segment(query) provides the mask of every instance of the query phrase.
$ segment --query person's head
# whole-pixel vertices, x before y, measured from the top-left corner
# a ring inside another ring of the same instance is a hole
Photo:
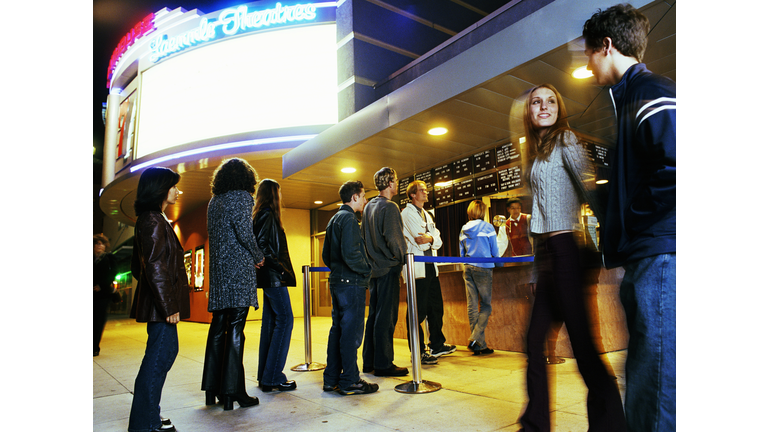
[[[409,184],[406,190],[407,195],[413,204],[419,208],[423,207],[424,203],[428,201],[428,197],[427,186],[425,182],[420,180],[415,180]]]
[[[256,172],[252,166],[246,161],[240,158],[231,158],[221,162],[214,172],[211,183],[211,191],[213,195],[220,195],[233,190],[243,190],[252,195],[256,190],[255,186],[258,182],[258,177]]]
[[[363,183],[360,181],[347,181],[339,188],[339,195],[343,204],[349,205],[355,212],[362,211],[367,201],[365,197],[365,192]]]
[[[481,200],[475,200],[470,203],[467,209],[467,214],[470,221],[479,219],[480,220],[484,220],[487,208],[486,204]]]
[[[275,214],[281,227],[282,227],[281,215],[282,211],[282,197],[280,185],[276,180],[266,178],[260,181],[257,188],[254,209],[254,215],[259,212],[263,208],[270,208]]]
[[[93,236],[94,248],[94,255],[98,256],[108,251],[110,247],[110,243],[107,237],[103,234],[97,234]]]
[[[150,167],[143,172],[140,177],[134,204],[134,209],[137,216],[146,211],[163,211],[166,205],[175,203],[180,192],[176,186],[181,178],[179,174],[167,168],[154,167]]]
[[[584,23],[582,35],[585,45],[585,53],[589,58],[588,69],[593,72],[599,85],[611,85],[617,83],[620,79],[627,67],[633,63],[642,62],[647,44],[647,38],[650,28],[650,24],[647,17],[629,4],[619,4],[604,10],[600,10]]]
[[[523,121],[526,140],[532,157],[539,155],[549,156],[555,144],[555,138],[562,132],[570,128],[567,119],[567,111],[563,99],[555,87],[550,84],[542,84],[529,90],[523,109]]]
[[[521,199],[513,198],[507,201],[506,207],[507,211],[510,215],[511,218],[516,219],[520,216],[522,209],[522,204],[520,200]]]
[[[391,187],[397,188],[396,181],[397,183],[397,175],[395,170],[389,167],[384,167],[374,174],[374,183],[378,191],[383,191]]]

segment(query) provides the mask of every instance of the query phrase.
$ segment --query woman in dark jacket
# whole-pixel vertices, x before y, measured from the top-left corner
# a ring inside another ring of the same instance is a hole
[[[98,356],[100,352],[100,343],[107,318],[107,310],[110,303],[113,290],[113,282],[117,273],[117,267],[114,255],[108,252],[110,245],[109,241],[104,234],[97,234],[93,236],[94,245],[93,292],[93,300],[94,322],[93,355]]]
[[[182,319],[190,317],[189,289],[183,258],[183,250],[175,233],[164,213],[165,207],[175,203],[180,193],[177,186],[181,176],[168,168],[152,168],[146,169],[140,178],[134,207],[137,217],[135,228],[131,272],[138,282],[130,316],[138,322],[146,322],[148,337],[145,354],[136,378],[128,428],[129,432],[166,431],[176,431],[170,421],[161,419],[159,405],[163,386],[167,374],[174,362],[178,351],[178,337],[176,324]]]
[[[259,356],[258,377],[260,388],[265,392],[275,390],[285,391],[296,389],[295,381],[288,381],[283,371],[286,361],[294,320],[289,294],[287,287],[296,285],[295,277],[288,250],[286,235],[282,225],[282,196],[280,186],[275,180],[264,179],[260,183],[257,191],[253,227],[257,242],[265,256],[265,265],[257,271],[257,283],[259,288],[263,288],[264,300]]]
[[[242,407],[258,405],[259,399],[248,396],[245,386],[245,375],[243,363],[244,329],[249,307],[259,308],[256,287],[256,269],[263,264],[264,257],[256,242],[252,228],[253,195],[257,181],[255,170],[244,160],[237,157],[222,162],[213,175],[211,186],[212,198],[209,202],[207,220],[210,254],[210,278],[208,310],[213,315],[207,339],[202,384],[202,388],[206,393],[206,405],[213,405],[217,396],[224,402],[224,410],[232,410],[234,400]]]

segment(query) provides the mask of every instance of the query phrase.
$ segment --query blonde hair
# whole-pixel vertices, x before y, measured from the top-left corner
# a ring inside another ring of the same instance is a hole
[[[470,220],[480,219],[480,220],[484,219],[487,208],[486,204],[481,200],[473,200],[470,204],[467,209],[467,214]]]

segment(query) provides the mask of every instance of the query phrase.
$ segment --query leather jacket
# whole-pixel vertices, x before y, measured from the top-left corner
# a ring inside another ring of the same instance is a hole
[[[141,213],[138,217],[135,228],[131,270],[138,282],[130,315],[138,322],[165,322],[166,318],[178,312],[182,320],[190,317],[190,308],[189,289],[186,272],[183,261],[183,249],[174,231],[160,211],[148,211]]]
[[[274,213],[270,207],[262,207],[254,218],[253,227],[258,247],[262,250],[265,260],[264,265],[257,270],[257,287],[262,288],[287,287],[287,286],[296,287],[295,275],[288,250],[287,239],[284,229],[279,225]]]
[[[322,256],[323,262],[330,268],[329,283],[362,286],[368,286],[371,274],[371,268],[361,234],[359,224],[351,207],[345,204],[339,210],[331,219],[326,228],[326,235],[323,247]]]

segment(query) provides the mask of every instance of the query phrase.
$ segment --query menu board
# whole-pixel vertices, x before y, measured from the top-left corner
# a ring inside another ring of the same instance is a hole
[[[498,170],[498,191],[502,192],[522,187],[523,186],[522,177],[522,170],[520,165],[516,165],[508,168]]]
[[[589,159],[596,165],[599,165],[609,167],[610,165],[611,150],[607,147],[596,144],[595,143],[587,142],[585,146]]]
[[[455,184],[454,191],[454,200],[458,201],[469,198],[474,198],[475,195],[474,190],[474,179],[468,179]]]
[[[452,184],[444,187],[435,187],[434,194],[434,201],[435,207],[438,207],[444,205],[453,203],[454,185]]]
[[[413,181],[413,177],[408,177],[404,178],[400,178],[398,182],[398,194],[405,195],[407,199],[406,191],[409,184]]]
[[[496,160],[495,151],[491,149],[478,153],[473,156],[474,160],[474,173],[477,174],[481,173],[484,171],[492,169],[496,167]]]
[[[454,162],[453,163],[453,179],[458,179],[469,176],[473,175],[473,161],[471,157],[467,157]]]
[[[433,175],[433,180],[435,184],[445,182],[449,182],[453,180],[453,175],[452,164],[447,164],[437,168],[432,169]]]
[[[433,186],[433,175],[431,170],[424,172],[415,175],[415,180],[422,181],[426,184],[426,187],[429,191]]]
[[[520,148],[520,144],[517,142],[512,142],[496,148],[496,166],[501,166],[519,161],[521,157]]]
[[[498,173],[494,172],[489,174],[476,177],[475,182],[475,192],[477,196],[491,194],[498,192],[498,183],[497,174]]]

